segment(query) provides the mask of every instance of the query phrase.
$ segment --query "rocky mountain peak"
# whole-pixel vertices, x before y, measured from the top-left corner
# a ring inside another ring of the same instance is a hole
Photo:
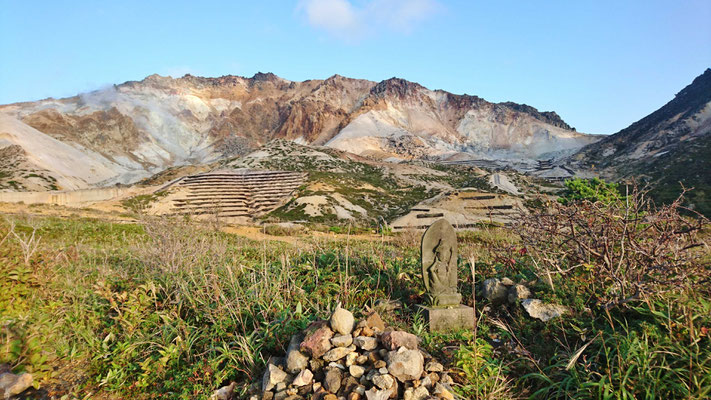
[[[378,97],[384,97],[388,95],[391,95],[400,99],[403,99],[413,94],[417,91],[425,88],[417,83],[414,83],[400,78],[394,77],[380,82],[371,89],[371,94]]]
[[[499,104],[520,112],[526,113],[537,119],[557,127],[569,130],[575,131],[576,129],[567,124],[556,112],[552,111],[541,112],[534,107],[524,104],[520,104],[512,102],[504,102]]]
[[[440,90],[430,90],[416,83],[397,77],[377,82],[334,75],[324,80],[288,81],[272,73],[259,72],[250,78],[231,75],[212,78],[187,74],[179,78],[152,75],[140,81],[130,81],[111,89],[101,90],[51,102],[31,102],[0,108],[0,129],[9,145],[19,145],[29,154],[28,159],[41,161],[35,167],[56,178],[59,186],[77,188],[121,182],[129,183],[176,165],[206,163],[245,152],[276,138],[283,138],[304,144],[325,145],[332,148],[378,159],[445,158],[457,155],[464,157],[504,157],[532,160],[540,155],[574,151],[596,139],[571,132],[555,113],[540,113],[530,106],[496,105],[475,96],[456,95]],[[84,167],[67,170],[60,168],[66,158],[81,159]],[[97,171],[80,175],[74,170]],[[44,146],[35,145],[44,139]]]
[[[267,81],[274,82],[279,81],[282,79],[273,73],[269,72],[266,73],[258,72],[251,77],[251,79],[255,81]]]

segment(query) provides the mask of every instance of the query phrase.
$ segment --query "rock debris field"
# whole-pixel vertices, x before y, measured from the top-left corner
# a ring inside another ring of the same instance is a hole
[[[323,320],[314,322],[303,332],[292,337],[285,356],[271,359],[264,374],[259,394],[253,394],[251,400],[294,400],[311,398],[317,400],[375,400],[398,399],[414,400],[433,399],[455,399],[450,385],[454,382],[440,363],[418,348],[419,338],[411,333],[387,328],[377,312],[369,312],[364,319],[356,324],[353,314],[339,306],[328,321]]]

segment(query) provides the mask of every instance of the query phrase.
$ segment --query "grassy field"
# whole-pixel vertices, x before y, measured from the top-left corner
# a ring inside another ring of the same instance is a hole
[[[570,314],[546,323],[530,318],[520,306],[493,306],[475,296],[473,288],[487,278],[505,276],[517,281],[537,279],[537,262],[515,233],[500,227],[460,233],[459,288],[468,304],[477,307],[478,329],[437,335],[428,333],[414,306],[423,301],[424,289],[419,277],[419,232],[352,237],[346,232],[325,237],[302,232],[297,243],[255,241],[183,220],[148,219],[135,223],[114,223],[95,219],[9,216],[0,221],[0,363],[9,363],[15,371],[33,372],[38,393],[64,398],[149,399],[160,398],[207,399],[214,390],[234,380],[240,397],[247,397],[251,385],[260,379],[269,356],[282,354],[291,336],[312,321],[326,316],[339,301],[359,317],[367,306],[378,309],[386,322],[422,336],[422,346],[455,372],[456,391],[466,398],[679,398],[702,399],[711,395],[711,298],[709,283],[690,280],[690,284],[608,310],[591,299],[589,275],[582,268],[580,272],[552,278],[553,288],[539,280],[532,285],[535,297],[569,306]]]

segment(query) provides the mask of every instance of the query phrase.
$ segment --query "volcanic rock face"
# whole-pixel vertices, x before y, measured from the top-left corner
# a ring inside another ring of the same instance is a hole
[[[696,78],[693,82],[678,93],[675,98],[658,110],[617,133],[586,147],[572,157],[572,159],[598,164],[602,168],[639,160],[648,159],[683,146],[685,142],[694,140],[711,133],[711,69],[707,69],[703,74]]]
[[[325,145],[358,154],[400,159],[423,158],[440,159],[463,153],[476,157],[530,158],[569,153],[598,139],[576,132],[552,112],[540,112],[533,107],[511,103],[494,104],[477,97],[430,90],[418,84],[394,78],[379,83],[336,76],[324,80],[288,81],[271,74],[260,73],[250,78],[231,76],[205,78],[188,75],[177,79],[152,75],[139,82],[134,81],[65,99],[51,99],[0,106],[0,148],[16,145],[22,148],[38,169],[47,169],[60,188],[69,189],[136,181],[171,166],[211,162],[224,157],[243,154],[275,138],[282,138],[304,144]],[[67,160],[81,160],[81,168],[76,168]]]
[[[584,169],[590,169],[594,166],[605,177],[615,179],[633,177],[643,177],[653,188],[652,194],[656,201],[668,202],[676,198],[681,190],[680,182],[687,188],[696,188],[687,195],[688,206],[711,216],[711,205],[708,200],[708,194],[711,189],[711,125],[711,68],[707,70],[690,84],[679,92],[670,102],[641,120],[618,132],[584,148],[566,160]]]

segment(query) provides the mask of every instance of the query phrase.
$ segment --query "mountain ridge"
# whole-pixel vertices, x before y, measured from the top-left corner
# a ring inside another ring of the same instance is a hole
[[[676,94],[674,98],[658,109],[616,133],[587,146],[568,158],[569,162],[581,169],[592,170],[607,178],[615,180],[633,180],[650,185],[652,198],[661,203],[669,203],[677,197],[683,188],[694,188],[687,195],[687,205],[706,215],[711,215],[711,140],[711,67],[707,69]]]
[[[232,75],[210,78],[187,74],[178,78],[153,74],[139,81],[130,81],[70,97],[0,105],[0,148],[15,144],[22,148],[33,172],[55,180],[58,188],[73,189],[118,183],[130,183],[177,165],[208,163],[222,158],[246,153],[274,139],[284,139],[303,144],[322,145],[378,159],[405,160],[415,158],[445,160],[452,157],[520,159],[532,161],[537,158],[568,154],[599,138],[577,132],[555,113],[512,102],[492,103],[477,96],[452,94],[443,90],[431,90],[418,83],[395,77],[378,82],[335,75],[321,80],[289,81],[271,73],[259,72],[249,78]],[[82,162],[88,171],[97,171],[96,176],[60,173],[54,165],[71,152],[66,145],[83,153]],[[42,189],[42,181],[30,182],[9,170],[14,187],[0,182],[0,189],[11,190],[17,185],[21,190]],[[27,137],[50,137],[46,149],[29,145]]]

